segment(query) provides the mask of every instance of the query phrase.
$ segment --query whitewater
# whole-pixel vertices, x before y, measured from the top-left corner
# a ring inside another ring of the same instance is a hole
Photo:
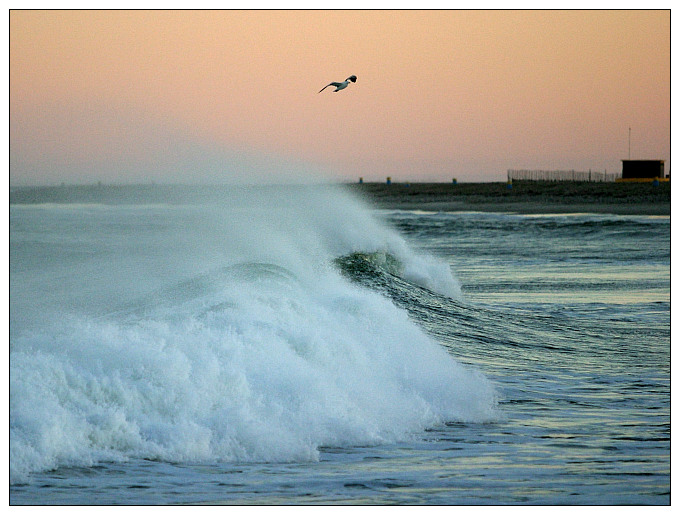
[[[460,365],[388,300],[343,278],[333,264],[333,258],[359,251],[394,256],[404,264],[404,277],[457,297],[461,289],[444,264],[412,252],[401,237],[375,222],[359,205],[331,190],[243,190],[216,203],[168,205],[47,204],[12,208],[12,250],[30,259],[12,259],[11,420],[11,482],[29,481],[30,474],[65,466],[89,466],[105,461],[122,461],[137,458],[175,462],[225,461],[274,462],[319,460],[319,447],[395,442],[435,424],[451,420],[486,420],[494,418],[494,390],[481,374]],[[40,236],[52,242],[45,248]]]
[[[54,188],[22,192],[10,205],[10,500],[11,504],[362,503],[445,504],[666,504],[670,497],[670,354],[669,218],[596,215],[551,216],[377,211],[337,186],[179,187],[147,186],[112,187]]]

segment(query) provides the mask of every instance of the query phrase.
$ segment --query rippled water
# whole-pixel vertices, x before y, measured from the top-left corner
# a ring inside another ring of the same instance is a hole
[[[330,235],[315,254],[310,282],[292,260],[257,260],[276,264],[233,281],[230,254],[219,253],[213,226],[209,246],[191,236],[215,211],[196,206],[147,206],[143,224],[137,207],[12,206],[11,219],[11,339],[13,378],[11,429],[17,442],[10,459],[23,467],[10,489],[11,504],[323,503],[376,504],[670,504],[670,219],[666,217],[591,215],[531,215],[386,211],[372,213],[387,226],[385,234],[365,221],[360,224],[372,238],[361,238],[354,224],[338,232],[338,216],[303,227],[307,234]],[[23,367],[48,366],[63,391],[35,417],[23,411],[32,387]],[[90,319],[65,331],[44,323],[61,298],[67,312],[84,312]],[[429,256],[450,267],[463,293],[433,288],[441,270],[417,255]],[[92,272],[110,263],[123,263],[122,270],[148,270],[141,282]],[[205,257],[203,268],[192,273],[168,235]],[[290,250],[293,234],[268,233],[277,244],[258,258]],[[440,370],[429,340],[446,349],[453,363]],[[62,423],[86,432],[82,443],[59,431]],[[186,451],[207,431],[213,435],[206,450]],[[114,315],[102,292],[122,292]],[[130,344],[146,369],[125,361]],[[493,411],[486,413],[487,380],[493,387]],[[30,310],[30,301],[45,283],[52,285]],[[120,364],[99,348],[118,349]],[[176,403],[148,399],[164,392]],[[275,356],[267,355],[267,344],[278,341]],[[246,383],[258,397],[234,389]],[[63,244],[70,238],[79,241],[77,249]],[[214,446],[216,433],[225,435],[220,446]],[[229,363],[228,374],[212,371]],[[239,258],[249,254],[241,240]],[[406,253],[399,243],[401,236],[411,250]],[[244,370],[238,382],[235,362]],[[330,355],[341,344],[345,354]],[[196,407],[208,398],[213,407]],[[203,376],[190,371],[206,366]],[[379,246],[365,243],[382,237]],[[39,419],[54,422],[50,430]],[[349,243],[336,249],[338,239]]]

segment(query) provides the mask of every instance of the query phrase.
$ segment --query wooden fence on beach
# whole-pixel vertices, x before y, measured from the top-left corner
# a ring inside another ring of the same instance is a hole
[[[612,182],[621,177],[621,173],[595,171],[557,170],[508,170],[508,181],[562,181],[585,182]]]

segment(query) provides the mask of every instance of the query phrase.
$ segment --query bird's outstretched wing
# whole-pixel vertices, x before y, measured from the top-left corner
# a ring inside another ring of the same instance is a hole
[[[332,86],[337,88],[340,84],[341,83],[336,82],[332,82],[326,86],[319,91],[319,93],[321,92],[328,87]]]

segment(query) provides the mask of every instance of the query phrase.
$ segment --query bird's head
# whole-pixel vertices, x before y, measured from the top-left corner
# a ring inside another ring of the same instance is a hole
[[[355,75],[351,75],[347,80],[353,82],[354,84],[357,80],[357,77]]]

